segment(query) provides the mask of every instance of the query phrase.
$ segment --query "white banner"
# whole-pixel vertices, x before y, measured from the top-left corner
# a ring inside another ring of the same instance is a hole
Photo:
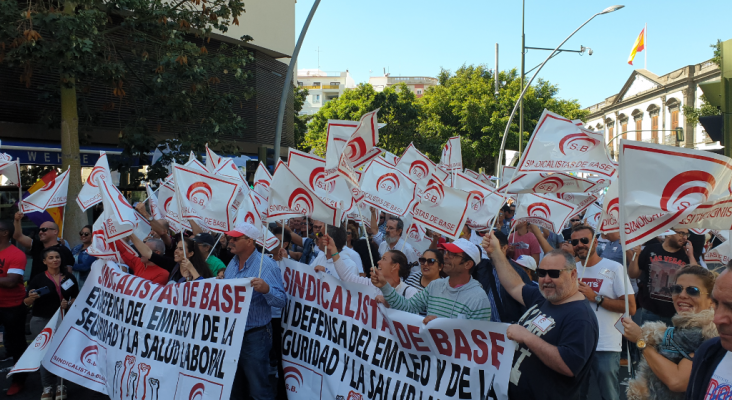
[[[288,303],[283,312],[282,352],[285,382],[290,400],[377,399],[485,399],[492,388],[500,399],[506,399],[515,345],[505,337],[507,324],[479,321],[438,318],[423,326],[421,316],[381,307],[373,300],[380,291],[372,287],[343,282],[327,274],[314,272],[312,267],[285,259],[281,264],[285,289],[288,293]]]
[[[413,203],[416,199],[416,186],[414,181],[401,171],[390,165],[380,157],[373,160],[366,168],[363,172],[360,179],[360,188],[365,193],[364,202],[369,205],[392,215],[403,216],[410,210]]]
[[[519,172],[584,172],[597,174],[603,177],[610,178],[615,174],[616,168],[606,151],[603,133],[593,132],[576,125],[569,120],[545,109],[540,118],[518,166]]]
[[[431,179],[422,195],[420,202],[414,209],[414,221],[419,223],[432,230],[440,233],[454,239],[458,239],[466,222],[468,217],[469,203],[468,204],[469,193],[462,190],[452,188],[447,186],[436,180]]]
[[[67,200],[69,169],[67,167],[66,171],[24,199],[21,201],[21,212],[26,213],[37,211],[42,212],[49,208],[62,207],[66,205]]]
[[[60,314],[60,308],[49,321],[46,326],[36,337],[33,342],[29,344],[26,350],[18,361],[7,374],[8,377],[17,373],[24,373],[36,371],[40,368],[42,360],[48,350],[48,346],[51,342],[56,331]]]
[[[574,210],[573,204],[557,198],[555,195],[522,194],[518,196],[518,202],[513,223],[514,224],[518,221],[523,220],[560,234]]]
[[[55,375],[106,395],[113,400],[148,399],[200,400],[229,399],[248,315],[252,290],[249,279],[224,280],[208,279],[173,285],[161,286],[141,278],[121,272],[114,263],[98,260],[93,266],[87,281],[58,330],[43,361],[43,366]]]
[[[82,188],[76,200],[80,208],[85,211],[102,201],[100,190],[96,180],[99,178],[112,183],[112,179],[108,163],[107,157],[105,152],[101,151],[100,156]]]

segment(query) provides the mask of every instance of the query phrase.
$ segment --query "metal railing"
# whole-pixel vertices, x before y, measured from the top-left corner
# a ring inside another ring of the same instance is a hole
[[[340,89],[340,85],[322,85],[322,89]]]

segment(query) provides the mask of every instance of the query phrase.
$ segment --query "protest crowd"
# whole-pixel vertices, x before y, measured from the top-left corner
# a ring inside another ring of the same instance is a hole
[[[377,399],[650,399],[722,400],[732,398],[732,249],[729,238],[732,159],[700,151],[622,140],[620,161],[610,159],[602,135],[546,110],[516,166],[501,166],[498,177],[463,169],[459,137],[449,139],[437,164],[411,145],[400,158],[378,148],[377,111],[329,132],[326,159],[291,149],[286,163],[280,160],[271,173],[261,163],[251,187],[228,159],[208,150],[204,164],[193,153],[188,164],[171,166],[171,175],[134,208],[113,184],[104,154],[73,205],[66,201],[67,174],[60,174],[53,186],[23,199],[13,221],[0,221],[0,312],[5,350],[14,361],[6,397],[32,389],[24,385],[29,374],[40,373],[43,399],[68,399],[66,380],[116,399]],[[60,205],[85,209],[102,204],[102,216],[79,232],[79,245],[69,248],[55,222],[44,222],[32,238],[20,227],[25,214]],[[13,179],[14,161],[4,158],[0,172]],[[621,382],[621,367],[631,370],[629,381]],[[27,256],[32,258],[30,274],[25,271]],[[33,340],[26,342],[26,320]],[[632,175],[643,169],[645,178]]]

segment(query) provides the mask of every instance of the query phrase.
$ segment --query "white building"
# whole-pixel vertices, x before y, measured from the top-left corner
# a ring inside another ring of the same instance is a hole
[[[354,89],[356,85],[348,70],[344,72],[329,72],[316,69],[303,69],[297,71],[297,86],[308,89],[309,93],[306,99],[300,114],[309,115],[317,113],[322,106],[329,101],[338,98],[347,89]]]
[[[702,94],[699,83],[720,77],[719,67],[709,60],[699,64],[686,66],[661,76],[656,75],[644,69],[635,69],[618,93],[609,97],[604,101],[586,108],[591,112],[587,119],[586,127],[595,131],[604,130],[607,143],[620,133],[626,139],[699,149],[712,149],[719,148],[719,142],[712,143],[700,124],[693,125],[686,121],[683,108],[687,106],[699,108]],[[684,127],[684,142],[678,142],[674,130],[678,127]],[[610,144],[611,153],[616,157],[619,141],[619,137]]]
[[[369,82],[377,92],[382,92],[387,87],[401,83],[405,83],[410,90],[415,93],[416,97],[421,98],[428,87],[439,85],[438,79],[433,77],[405,76],[391,76],[388,73],[383,76],[369,78]]]

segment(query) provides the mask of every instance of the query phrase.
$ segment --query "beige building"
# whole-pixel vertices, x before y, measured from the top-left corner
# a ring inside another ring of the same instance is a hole
[[[602,102],[588,107],[590,114],[587,119],[586,127],[597,131],[604,130],[607,143],[618,135],[626,139],[706,150],[715,150],[721,148],[718,142],[712,142],[700,124],[691,124],[687,122],[684,113],[684,106],[700,107],[702,92],[698,84],[721,76],[718,66],[708,60],[698,64],[686,66],[661,76],[644,69],[635,69],[618,93],[607,98]],[[684,142],[678,142],[674,130],[678,127],[684,128]],[[617,159],[617,151],[620,137],[609,145],[613,157]]]
[[[239,17],[239,26],[232,25],[224,35],[237,39],[244,35],[249,35],[254,39],[250,44],[291,56],[296,43],[295,22],[295,12],[296,0],[246,0],[245,5],[246,12]],[[278,61],[289,63],[290,58],[279,58]]]
[[[339,97],[347,89],[355,88],[356,84],[348,70],[344,72],[336,72],[324,71],[317,69],[303,69],[297,71],[297,86],[308,89],[309,93],[305,101],[301,114],[310,115],[317,113],[320,108],[326,103]]]
[[[410,90],[415,93],[416,97],[421,98],[428,87],[435,86],[439,84],[438,78],[411,76],[397,77],[391,76],[388,73],[383,76],[369,78],[369,83],[373,86],[376,91],[381,92],[387,87],[401,83],[405,83]]]

